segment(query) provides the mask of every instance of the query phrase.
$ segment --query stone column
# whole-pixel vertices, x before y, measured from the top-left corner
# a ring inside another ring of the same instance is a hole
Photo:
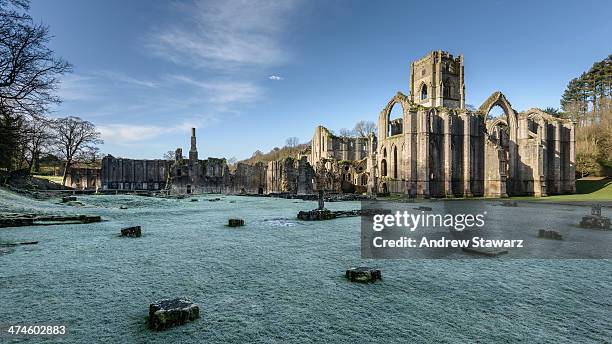
[[[429,197],[429,165],[428,161],[429,157],[429,120],[427,111],[419,110],[417,113],[417,182],[416,189],[418,195]]]
[[[402,160],[401,177],[404,181],[404,194],[410,194],[411,192],[413,179],[412,172],[412,137],[414,130],[412,126],[412,117],[413,115],[409,109],[405,109],[403,116],[403,126],[404,148],[402,154]]]
[[[460,108],[463,109],[465,108],[465,93],[464,74],[463,55],[459,55],[460,60],[460,64],[459,71],[460,75],[459,80],[460,103]]]
[[[464,197],[470,197],[472,196],[470,180],[471,178],[471,116],[468,114],[464,114],[460,117],[462,117],[464,126],[463,149],[463,183]]]
[[[569,175],[567,179],[569,184],[568,187],[568,192],[575,193],[576,191],[575,179],[576,169],[576,162],[575,139],[575,126],[574,122],[569,124],[570,129],[569,148],[569,166],[568,171]]]
[[[548,192],[547,186],[548,166],[548,153],[547,133],[548,125],[547,121],[544,120],[539,122],[539,136],[540,142],[542,149],[541,151],[542,153],[540,157],[541,161],[541,168],[540,175],[541,183],[540,181],[541,189],[541,196],[547,196]]]
[[[125,177],[124,172],[123,159],[121,159],[119,160],[120,164],[120,176],[121,176],[119,180],[121,181],[118,186],[118,189],[123,189],[124,187]]]
[[[560,172],[561,174],[560,167],[560,162],[561,140],[560,142],[561,136],[561,127],[560,122],[556,120],[553,124],[554,128],[554,148],[553,171],[553,182],[552,189],[554,193],[560,193],[561,191],[560,178],[561,180]]]
[[[444,187],[443,186],[445,197],[453,197],[452,190],[451,182],[452,174],[452,162],[451,141],[452,137],[451,132],[451,114],[447,112],[442,112],[441,115],[444,121],[443,138],[443,171],[444,175],[443,179]]]
[[[437,107],[439,106],[443,106],[443,102],[442,100],[443,96],[442,77],[442,59],[441,52],[438,52],[437,58],[435,58],[433,68],[434,75],[433,76],[433,80],[432,84],[433,84],[435,88],[435,93],[431,95],[435,98],[433,98],[433,106]]]

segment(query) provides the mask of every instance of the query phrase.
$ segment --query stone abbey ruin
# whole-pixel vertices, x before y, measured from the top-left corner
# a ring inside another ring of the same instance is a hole
[[[139,160],[116,158],[109,155],[103,159],[99,186],[106,190],[166,190],[172,193],[201,193],[205,192],[267,194],[311,194],[316,191],[377,194],[401,194],[413,197],[501,197],[521,195],[541,196],[575,192],[575,131],[573,122],[551,116],[536,108],[518,113],[501,92],[495,92],[477,109],[466,109],[463,56],[456,57],[444,51],[434,51],[410,65],[409,95],[398,92],[383,108],[378,118],[378,133],[363,137],[339,137],[320,125],[316,128],[310,147],[295,157],[253,165],[238,163],[231,174],[225,159],[213,158],[199,161],[194,128],[188,158],[183,158],[181,149],[177,149],[175,160]],[[505,114],[495,118],[488,118],[489,110],[498,105]],[[391,118],[394,108],[398,118]]]

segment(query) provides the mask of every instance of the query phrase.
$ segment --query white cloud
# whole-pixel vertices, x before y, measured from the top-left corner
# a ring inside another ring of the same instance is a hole
[[[176,6],[184,18],[181,22],[165,28],[153,35],[149,45],[157,54],[175,63],[225,70],[243,66],[254,65],[267,66],[282,63],[288,58],[281,44],[281,37],[290,15],[297,6],[297,0],[274,1],[260,0],[222,0],[204,1],[200,0],[189,4],[180,4]]]
[[[205,127],[211,123],[210,119],[206,123],[200,120],[194,120],[192,121],[185,121],[175,125],[170,126],[150,125],[118,124],[99,125],[97,128],[101,132],[102,138],[106,142],[121,145],[128,145],[157,138],[163,135],[168,135],[178,133],[189,133],[190,128],[194,127],[199,128]]]
[[[80,101],[93,100],[97,98],[95,83],[95,79],[89,76],[73,74],[63,78],[59,86],[57,93],[60,98],[65,101]]]
[[[242,103],[252,102],[258,99],[261,95],[262,91],[258,86],[253,83],[246,81],[220,80],[199,80],[183,75],[168,75],[167,78],[172,81],[176,81],[182,83],[200,90],[207,101],[217,104]]]
[[[126,74],[114,71],[99,71],[94,74],[113,81],[128,85],[132,85],[137,86],[148,88],[155,88],[160,85],[156,82],[148,80],[144,80],[132,77]]]
[[[280,76],[276,75],[272,75],[268,77],[270,80],[279,81],[284,80],[284,78]]]

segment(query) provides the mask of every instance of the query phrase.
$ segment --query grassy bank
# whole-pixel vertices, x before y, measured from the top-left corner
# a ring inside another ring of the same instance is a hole
[[[44,179],[58,184],[62,184],[63,180],[63,177],[61,176],[42,175],[33,175],[33,177],[40,179]]]
[[[550,195],[552,196],[538,198],[534,197],[513,197],[513,199],[524,200],[561,201],[559,202],[568,201],[612,201],[612,179],[585,179],[576,180],[576,194],[560,195]]]

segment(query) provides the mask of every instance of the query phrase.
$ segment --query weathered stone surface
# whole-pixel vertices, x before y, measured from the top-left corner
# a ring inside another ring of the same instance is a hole
[[[0,244],[0,246],[10,246],[27,245],[33,245],[38,244],[38,241],[31,241],[33,242],[29,242],[11,243],[4,243]]]
[[[62,198],[62,203],[75,202],[77,201],[77,197],[75,196],[65,196],[63,197]]]
[[[411,64],[410,95],[399,92],[389,100],[378,116],[378,135],[362,133],[362,137],[337,136],[324,127],[317,127],[309,148],[283,159],[250,165],[238,162],[232,175],[225,159],[211,158],[199,161],[194,128],[188,158],[183,158],[182,149],[177,149],[174,161],[120,159],[108,156],[103,159],[101,172],[103,189],[137,190],[167,190],[173,193],[200,193],[205,192],[251,194],[278,193],[311,194],[319,190],[334,192],[365,193],[372,197],[399,194],[415,197],[503,197],[519,195],[536,196],[575,192],[575,125],[570,119],[556,118],[536,108],[518,113],[501,92],[494,92],[477,110],[465,108],[464,56],[456,56],[444,51],[433,51]],[[487,113],[497,105],[504,111],[502,116],[488,119]],[[390,119],[393,109],[399,108],[402,116]],[[517,206],[513,201],[502,205]]]
[[[149,309],[149,327],[154,330],[164,330],[174,326],[181,325],[199,318],[199,306],[189,300],[182,298],[177,298],[175,299],[166,299],[150,304]]]
[[[475,247],[465,247],[461,249],[467,253],[475,254],[490,257],[494,257],[506,254],[508,254],[508,250],[499,248],[495,248]]]
[[[13,227],[30,226],[34,224],[34,219],[32,218],[0,218],[0,227]]]
[[[541,238],[556,240],[563,240],[563,236],[558,232],[553,230],[550,230],[540,229],[538,233],[538,237]]]
[[[336,214],[326,209],[314,209],[316,210],[306,211],[300,211],[297,216],[298,219],[306,221],[311,221],[328,220],[336,218]]]
[[[228,222],[228,226],[231,227],[239,227],[244,226],[245,223],[243,219],[229,219]]]
[[[141,237],[141,226],[132,226],[134,227],[129,227],[121,229],[121,236],[130,237]]]
[[[51,215],[29,214],[4,214],[0,216],[0,228],[5,227],[35,226],[46,225],[73,224],[82,224],[100,222],[101,218],[100,216],[78,215]]]
[[[309,211],[300,211],[297,216],[298,219],[306,221],[312,221],[329,220],[337,218],[349,217],[366,216],[372,216],[378,214],[390,214],[390,210],[365,209],[342,211],[331,211],[327,209],[316,209]]]
[[[580,223],[580,227],[585,228],[594,229],[607,230],[611,230],[611,222],[610,218],[604,216],[592,215],[582,216],[582,219]]]
[[[377,280],[382,280],[382,274],[381,270],[373,268],[367,267],[356,267],[347,269],[345,275],[347,279],[353,282],[373,282]]]

